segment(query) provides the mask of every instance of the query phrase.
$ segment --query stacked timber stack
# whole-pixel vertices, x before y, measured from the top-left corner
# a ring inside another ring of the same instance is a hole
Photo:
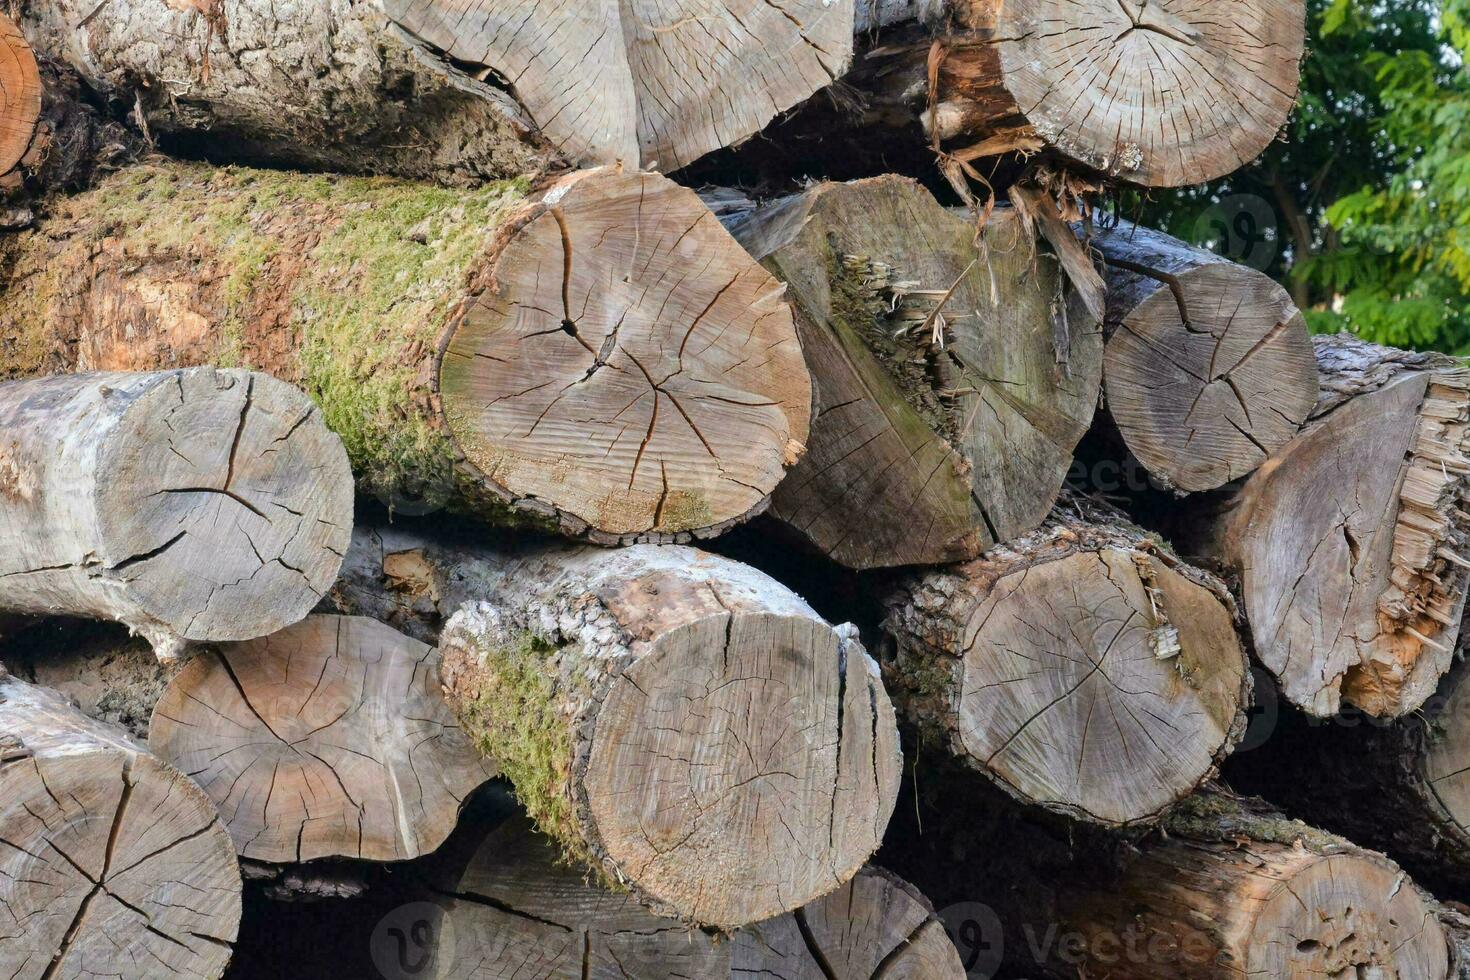
[[[477,978],[868,977],[1352,975],[1442,978],[1463,965],[1470,929],[1395,864],[1458,899],[1470,854],[1455,795],[1469,766],[1455,720],[1416,714],[1435,690],[1457,705],[1463,671],[1450,671],[1470,576],[1470,374],[1449,359],[1310,337],[1288,294],[1264,276],[1146,228],[1099,219],[1112,187],[1196,184],[1246,166],[1288,121],[1304,46],[1304,4],[1007,0],[627,0],[620,2],[26,0],[0,26],[0,974],[13,979],[316,976]],[[1392,723],[1356,770],[1345,738],[1298,754],[1319,778],[1262,790],[1359,845],[1221,789],[1263,676],[1304,712],[1325,718],[1347,703]],[[1067,485],[1084,439],[1131,455],[1180,501],[1164,530]]]

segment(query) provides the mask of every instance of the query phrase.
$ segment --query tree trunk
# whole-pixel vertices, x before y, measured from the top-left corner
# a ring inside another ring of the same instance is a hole
[[[0,878],[6,882],[0,907],[0,971],[14,979],[171,976],[216,980],[228,966],[241,915],[241,882],[231,842],[208,800],[188,779],[130,742],[119,730],[86,719],[57,696],[0,673]]]
[[[1180,186],[1207,182],[1250,164],[1277,137],[1295,105],[1305,44],[1305,4],[1299,0],[1251,0],[1231,5],[1229,17],[1218,17],[1215,6],[1104,0],[955,0],[911,4],[880,0],[876,22],[869,12],[859,23],[895,23],[922,12],[934,31],[912,27],[887,32],[862,56],[846,81],[869,97],[870,118],[920,122],[931,139],[985,154],[1045,149],[1090,169],[1146,186]]]
[[[1234,491],[1221,515],[1210,521],[1196,511],[1181,527],[1181,539],[1206,531],[1194,549],[1212,553],[1238,574],[1258,658],[1277,677],[1286,698],[1314,716],[1331,717],[1344,700],[1379,718],[1403,717],[1421,707],[1451,663],[1470,574],[1470,517],[1463,502],[1470,493],[1470,372],[1452,358],[1381,349],[1346,335],[1314,338],[1323,394],[1304,432]]]
[[[529,820],[516,811],[484,835],[460,872],[451,874],[435,889],[431,960],[422,966],[425,975],[471,980],[575,980],[582,978],[741,978],[768,976],[796,980],[869,977],[959,980],[965,975],[956,952],[926,900],[912,886],[879,869],[866,867],[839,889],[797,911],[742,929],[726,940],[655,917],[625,895],[599,888],[561,862],[553,842],[535,832]]]
[[[1251,675],[1232,620],[1233,604],[1221,583],[1181,563],[1142,532],[1095,508],[1083,518],[1079,500],[1063,505],[1043,529],[963,566],[912,576],[893,589],[886,602],[891,646],[884,672],[902,710],[962,762],[980,771],[1018,800],[1083,821],[1116,828],[1151,822],[1209,778],[1243,735]]]
[[[222,362],[246,364],[302,385],[321,405],[327,422],[342,435],[363,487],[403,509],[429,509],[449,501],[492,517],[515,511],[603,543],[711,535],[759,511],[806,439],[812,391],[791,316],[777,283],[746,256],[694,194],[661,177],[608,169],[578,172],[533,195],[518,181],[465,192],[395,182],[210,168],[162,162],[131,168],[67,203],[37,231],[8,239],[12,260],[0,277],[0,376]]]
[[[362,611],[430,631],[447,619],[440,642],[449,702],[481,750],[500,765],[538,825],[566,851],[661,915],[728,930],[790,910],[844,884],[877,848],[895,803],[900,764],[895,720],[876,668],[850,626],[832,627],[787,589],[751,568],[688,548],[641,546],[614,552],[566,546],[466,547],[383,529],[359,531],[347,575],[333,597],[348,613]]]
[[[341,445],[306,396],[266,375],[205,368],[147,374],[90,374],[0,383],[0,542],[0,609],[38,615],[64,614],[116,620],[151,640],[161,659],[172,659],[186,641],[244,640],[271,633],[304,617],[334,581],[350,538],[353,510],[350,473]]]
[[[200,655],[172,680],[155,709],[148,744],[159,757],[191,775],[218,808],[242,858],[271,863],[298,863],[333,857],[402,862],[435,850],[454,828],[465,796],[498,773],[475,751],[444,702],[437,651],[373,620],[317,615],[271,637]]]
[[[1421,880],[1447,895],[1460,895],[1470,883],[1470,772],[1465,767],[1470,754],[1470,667],[1461,661],[1449,671],[1436,694],[1419,711],[1386,725],[1351,713],[1329,720],[1312,719],[1292,713],[1282,713],[1269,741],[1244,758],[1232,782],[1252,792],[1264,792],[1289,810],[1329,830],[1391,854]]]
[[[669,171],[759,131],[774,115],[811,95],[846,70],[853,44],[851,4],[816,0],[638,3],[548,1],[528,8],[518,0],[485,0],[469,6],[459,0],[339,0],[284,6],[263,0],[188,0],[115,0],[100,7],[85,0],[31,0],[22,24],[40,50],[77,68],[94,87],[131,108],[136,101],[151,131],[200,140],[239,139],[248,154],[278,162],[347,172],[432,178],[459,183],[535,172],[564,160],[581,165],[624,163]]]
[[[1317,368],[1305,321],[1285,290],[1267,276],[1154,231],[1121,220],[1116,228],[1093,235],[1090,242],[1106,262],[1109,295],[1104,379],[1108,411],[1130,452],[1163,484],[1187,493],[1212,490],[1249,475],[1294,438],[1318,401]]]
[[[16,169],[33,146],[42,114],[43,86],[39,67],[30,46],[13,20],[0,13],[0,181]]]
[[[1036,528],[1054,503],[1071,464],[1072,452],[1092,421],[1100,384],[1102,347],[1099,327],[1011,211],[996,211],[978,242],[974,224],[944,210],[919,184],[892,176],[841,184],[824,184],[731,221],[734,233],[751,254],[788,285],[798,308],[797,323],[820,396],[808,454],[776,492],[772,512],[839,563],[858,569],[940,563],[975,557],[988,547]]]

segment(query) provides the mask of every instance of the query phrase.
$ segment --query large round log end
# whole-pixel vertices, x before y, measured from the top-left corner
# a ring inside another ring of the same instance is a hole
[[[18,165],[32,145],[42,112],[42,84],[36,58],[29,44],[15,23],[7,16],[0,14],[0,175],[6,174]]]
[[[568,176],[506,228],[483,288],[451,327],[440,358],[439,381],[445,419],[470,463],[505,495],[529,509],[552,509],[566,527],[607,543],[708,535],[762,511],[783,475],[804,450],[811,410],[811,384],[783,288],[744,253],[697,196],[663,177],[608,168]]]

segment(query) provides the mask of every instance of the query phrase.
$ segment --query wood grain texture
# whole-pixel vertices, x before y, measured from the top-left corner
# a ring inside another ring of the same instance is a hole
[[[100,373],[0,383],[0,538],[9,543],[0,552],[0,608],[38,615],[64,614],[118,620],[148,638],[163,659],[176,655],[185,641],[245,640],[272,632],[303,618],[335,579],[350,535],[353,509],[350,472],[342,445],[304,394],[270,377],[239,370],[199,369],[147,374]]]
[[[32,145],[42,113],[42,81],[33,50],[11,17],[0,15],[0,175],[7,173],[18,165]]]
[[[1089,244],[1101,253],[1108,272],[1107,346],[1104,373],[1107,410],[1131,453],[1163,484],[1185,492],[1211,491],[1248,475],[1294,438],[1315,406],[1319,392],[1316,363],[1305,321],[1286,291],[1266,275],[1187,245],[1164,234],[1121,221],[1115,227],[1090,236]]]
[[[608,544],[638,540],[681,541],[712,535],[765,509],[770,494],[806,441],[813,394],[791,314],[778,284],[740,249],[693,193],[660,176],[607,169],[577,172],[535,193],[521,180],[465,191],[404,182],[232,169],[157,161],[120,172],[92,192],[67,199],[39,230],[5,240],[12,259],[0,288],[0,378],[89,369],[129,369],[224,362],[262,369],[305,388],[346,445],[361,489],[405,510],[455,506],[494,521],[528,522]]]
[[[360,529],[344,581],[331,598],[342,610],[381,616],[428,637],[438,633],[450,702],[484,754],[498,762],[536,822],[567,853],[659,914],[728,930],[795,908],[847,882],[876,849],[895,803],[900,762],[895,718],[876,668],[850,626],[832,627],[787,589],[755,570],[690,548],[640,546],[614,551],[528,543],[495,546],[440,540],[395,529]]]
[[[819,395],[808,455],[777,490],[772,512],[839,563],[860,569],[938,563],[975,557],[988,546],[1035,529],[1057,498],[1077,444],[1093,419],[1100,386],[1102,342],[1099,327],[1012,211],[996,211],[978,241],[974,223],[942,209],[927,191],[911,180],[889,176],[843,184],[824,184],[731,220],[732,231],[747,249],[789,287],[798,309],[797,321]]]
[[[884,0],[876,6],[858,19],[870,26],[895,24],[859,57],[850,82],[890,112],[889,120],[921,123],[927,136],[961,152],[982,146],[988,154],[1043,149],[1087,168],[1145,186],[1179,186],[1206,182],[1250,164],[1278,135],[1296,104],[1306,32],[1306,5],[1300,0],[1240,0],[1223,5],[1206,0]],[[924,29],[901,23],[924,20]]]
[[[16,980],[93,980],[165,976],[217,980],[229,964],[241,914],[241,881],[232,846],[209,801],[188,778],[146,753],[118,730],[86,719],[54,694],[0,674],[0,882],[0,970]]]
[[[401,862],[434,851],[454,828],[465,796],[496,773],[461,731],[444,700],[436,650],[373,620],[316,615],[273,636],[198,656],[173,680],[155,708],[148,742],[153,751],[196,781],[218,808],[241,857],[270,863],[299,863],[332,857]]]
[[[981,772],[1017,799],[1082,821],[1117,828],[1152,822],[1210,777],[1244,732],[1244,709],[1249,703],[1249,673],[1223,585],[1177,561],[1125,524],[1086,523],[1060,508],[1047,527],[962,566],[909,577],[888,596],[886,676],[902,711],[965,764]]]
[[[669,172],[760,131],[773,117],[828,85],[847,69],[853,45],[853,3],[824,0],[671,0],[554,0],[529,7],[515,0],[383,0],[383,8],[398,24],[459,63],[488,68],[506,81],[538,127],[571,161],[586,165],[618,162]]]
[[[1422,706],[1450,665],[1470,575],[1470,528],[1462,505],[1470,474],[1470,376],[1454,359],[1389,350],[1342,335],[1314,338],[1323,394],[1311,420],[1297,438],[1239,487],[1202,545],[1239,573],[1256,653],[1291,702],[1319,718],[1334,715],[1345,701],[1379,717],[1400,717]]]

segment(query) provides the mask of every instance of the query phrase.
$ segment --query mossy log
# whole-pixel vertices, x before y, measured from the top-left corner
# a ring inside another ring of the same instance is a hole
[[[353,514],[350,471],[340,440],[327,429],[317,408],[300,392],[269,376],[238,370],[195,369],[150,373],[96,373],[0,383],[0,561],[0,610],[35,615],[72,615],[117,620],[150,640],[162,660],[176,656],[186,642],[246,640],[273,632],[304,617],[335,580],[350,537]]]
[[[114,0],[102,6],[72,0],[34,0],[25,5],[22,24],[43,53],[76,67],[94,88],[131,109],[135,102],[152,132],[197,140],[233,139],[252,157],[331,170],[462,182],[516,176],[565,161],[580,165],[623,163],[670,171],[758,131],[773,116],[824,87],[846,69],[853,46],[852,5],[821,0],[762,0],[611,3],[556,0],[528,7],[519,0],[336,0],[283,6],[266,0],[167,2],[160,0]]]
[[[1317,368],[1305,320],[1285,290],[1266,275],[1151,230],[1121,220],[1115,227],[1093,233],[1088,242],[1102,257],[1107,270],[1108,300],[1104,381],[1107,411],[1128,449],[1161,484],[1187,493],[1213,490],[1249,475],[1296,436],[1319,398]]]
[[[537,833],[523,813],[512,812],[486,833],[481,831],[472,854],[434,886],[430,897],[437,910],[430,924],[432,957],[424,963],[426,975],[472,980],[571,980],[584,977],[695,978],[706,980],[768,976],[797,980],[871,977],[920,980],[960,980],[966,975],[956,951],[927,901],[912,886],[879,868],[865,867],[843,886],[797,911],[718,937],[652,915],[626,895],[600,888],[560,861],[554,843]]]
[[[1232,783],[1252,792],[1266,794],[1294,814],[1359,843],[1388,852],[1418,878],[1445,896],[1461,895],[1470,884],[1470,694],[1470,667],[1462,660],[1450,669],[1435,695],[1416,712],[1389,723],[1373,721],[1354,712],[1332,719],[1313,719],[1295,712],[1281,712],[1270,739],[1250,753],[1231,774]]]
[[[154,709],[148,744],[154,753],[193,778],[216,805],[241,857],[267,863],[300,863],[328,857],[400,862],[434,851],[454,829],[464,797],[498,772],[479,755],[444,703],[437,651],[372,619],[314,615],[270,637],[199,655],[173,678]]]
[[[914,3],[880,0],[876,17],[861,18],[872,28],[891,22],[857,58],[854,70],[844,81],[867,96],[867,120],[885,125],[920,123],[929,139],[965,156],[1046,150],[1090,169],[1146,186],[1181,186],[1205,182],[1233,172],[1253,161],[1279,135],[1296,103],[1307,30],[1303,0],[1250,0],[1230,5],[1228,16],[1220,16],[1216,5],[1195,0],[1169,3],[1101,0],[953,0]],[[900,24],[918,15],[926,26]]]
[[[0,376],[213,363],[264,369],[307,390],[344,441],[363,488],[403,508],[453,504],[501,519],[511,512],[603,543],[709,535],[758,512],[806,440],[811,401],[810,379],[781,286],[743,252],[694,194],[659,176],[606,169],[578,172],[534,193],[520,180],[463,192],[383,179],[340,178],[154,162],[124,170],[93,191],[62,201],[41,228],[3,241],[9,260],[0,276]]]
[[[0,971],[15,980],[170,977],[217,980],[229,963],[241,916],[241,880],[231,842],[208,799],[183,775],[145,752],[118,730],[87,719],[54,694],[0,673],[0,882]]]
[[[839,563],[858,569],[939,563],[976,557],[988,547],[1036,528],[1058,497],[1076,446],[1092,422],[1100,388],[1102,345],[1100,326],[1012,210],[995,211],[978,241],[975,223],[943,209],[923,187],[905,178],[886,176],[844,184],[824,184],[728,221],[738,241],[789,287],[798,309],[797,321],[819,396],[808,454],[776,492],[771,512]]]
[[[1119,828],[1151,822],[1209,778],[1243,735],[1250,694],[1248,664],[1231,616],[1235,607],[1221,582],[1180,562],[1141,531],[1098,507],[1074,514],[1070,503],[1059,508],[1044,528],[965,564],[900,580],[887,598],[885,676],[902,712],[968,766],[979,771],[1020,801],[1104,827]]]
[[[1470,370],[1452,358],[1376,348],[1347,334],[1314,338],[1323,394],[1303,432],[1221,502],[1182,516],[1179,539],[1194,551],[1212,554],[1238,575],[1258,659],[1275,675],[1286,698],[1313,716],[1332,717],[1346,701],[1379,718],[1403,717],[1429,699],[1452,660],[1470,575]]]
[[[538,825],[566,851],[660,915],[730,930],[795,908],[846,883],[877,847],[895,803],[900,766],[896,722],[877,669],[850,626],[832,627],[789,590],[751,568],[689,548],[640,546],[613,552],[569,546],[477,547],[445,544],[401,530],[359,530],[343,585],[332,596],[346,612],[363,612],[431,631],[447,619],[439,640],[449,702],[484,754],[498,763]]]

